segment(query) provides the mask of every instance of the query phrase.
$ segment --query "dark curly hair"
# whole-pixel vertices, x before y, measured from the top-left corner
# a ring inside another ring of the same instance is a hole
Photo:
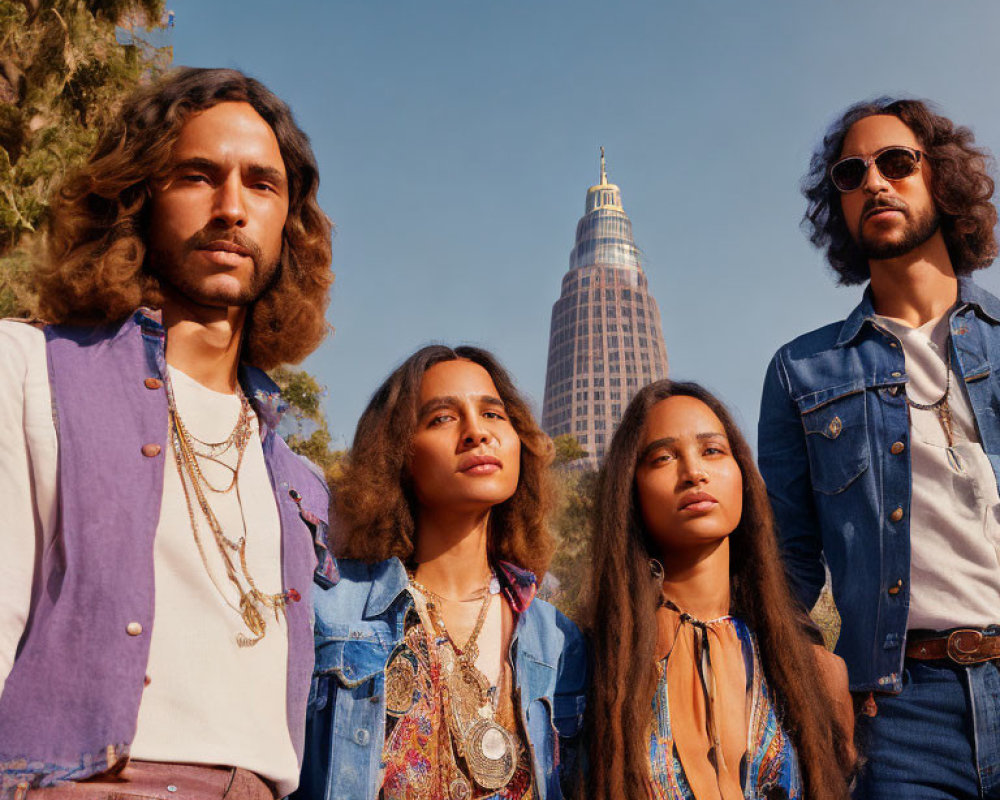
[[[546,571],[554,549],[554,541],[546,523],[553,498],[548,467],[554,454],[551,440],[538,426],[525,399],[518,392],[507,372],[490,352],[470,346],[448,347],[432,344],[417,351],[398,367],[374,394],[359,421],[345,471],[334,487],[337,522],[334,546],[337,556],[375,562],[395,556],[406,562],[413,555],[416,532],[416,502],[408,467],[411,443],[417,424],[419,395],[424,373],[437,363],[465,359],[483,367],[491,377],[521,443],[519,480],[514,495],[491,510],[487,545],[490,561],[504,560],[533,571],[540,581]]]
[[[931,191],[939,213],[942,234],[956,274],[965,275],[989,265],[998,253],[994,231],[998,213],[990,200],[995,186],[991,176],[992,158],[987,151],[975,145],[972,131],[937,113],[928,101],[881,97],[852,105],[832,125],[812,157],[809,170],[802,183],[802,191],[809,203],[801,224],[812,243],[826,252],[828,262],[837,274],[839,285],[861,284],[870,278],[868,260],[852,237],[843,217],[840,193],[829,178],[829,168],[839,159],[847,132],[858,120],[877,115],[890,115],[898,118],[912,130],[931,166]]]
[[[235,70],[182,68],[129,97],[113,125],[103,133],[87,162],[64,181],[52,200],[47,242],[48,258],[38,271],[40,315],[50,322],[97,326],[122,320],[141,305],[160,307],[162,300],[159,278],[146,268],[146,233],[151,181],[166,170],[176,138],[189,115],[224,102],[245,102],[252,106],[274,131],[288,176],[289,200],[278,270],[271,287],[251,306],[245,328],[242,359],[262,369],[299,361],[316,347],[329,330],[324,316],[333,275],[330,270],[332,225],[317,203],[318,169],[307,135],[296,125],[289,107],[261,83]]]

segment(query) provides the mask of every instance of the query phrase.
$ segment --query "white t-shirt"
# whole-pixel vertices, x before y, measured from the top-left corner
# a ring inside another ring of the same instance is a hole
[[[1000,621],[1000,502],[995,474],[982,447],[964,382],[953,367],[948,402],[952,414],[953,444],[951,448],[937,411],[909,407],[911,479],[910,539],[911,557],[908,629],[945,629],[963,626],[986,626]],[[902,345],[908,381],[906,391],[910,400],[923,405],[935,403],[945,392],[950,312],[915,329],[895,319],[878,316],[878,322],[898,337]]]
[[[192,491],[192,508],[205,558],[200,555],[170,442],[165,450],[162,505],[154,543],[155,600],[146,685],[141,702],[130,756],[142,760],[226,765],[247,768],[274,782],[282,795],[291,792],[298,783],[298,765],[287,724],[286,701],[288,641],[284,616],[266,612],[267,634],[255,646],[239,646],[237,633],[250,634],[238,612],[238,593],[227,578],[217,544]],[[0,505],[6,517],[0,536],[0,690],[10,670],[28,613],[36,547],[48,547],[56,533],[58,450],[52,415],[43,332],[22,323],[0,320]],[[282,591],[280,518],[265,466],[257,419],[251,415],[251,435],[239,473],[239,494],[204,492],[224,532],[232,541],[242,536],[245,518],[248,568],[260,591],[270,594]],[[180,371],[168,367],[179,414],[191,433],[205,442],[223,441],[233,429],[241,409],[238,397],[209,390]],[[205,459],[198,463],[210,484],[224,488],[232,472]]]

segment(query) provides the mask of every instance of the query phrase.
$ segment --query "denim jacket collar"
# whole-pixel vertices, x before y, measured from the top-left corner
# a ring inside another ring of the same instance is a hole
[[[976,285],[971,278],[961,275],[958,279],[958,307],[971,306],[995,324],[1000,324],[1000,300]],[[866,322],[874,324],[875,313],[870,282],[865,290],[861,301],[853,310],[842,325],[835,347],[840,348],[849,345],[857,338]]]
[[[390,559],[374,565],[371,585],[364,612],[366,619],[383,614],[408,587],[409,580],[405,567],[399,559]],[[515,612],[521,614],[525,612],[534,598],[537,590],[537,580],[532,572],[505,561],[498,562],[497,577],[503,593]]]
[[[256,413],[267,430],[276,430],[284,413],[288,410],[289,404],[281,397],[279,388],[264,371],[240,362],[238,376],[241,387],[253,406]],[[165,330],[162,324],[162,314],[158,309],[140,308],[135,313],[133,319],[141,328],[144,338],[155,343],[161,348],[165,339]],[[262,439],[266,432],[262,430]]]

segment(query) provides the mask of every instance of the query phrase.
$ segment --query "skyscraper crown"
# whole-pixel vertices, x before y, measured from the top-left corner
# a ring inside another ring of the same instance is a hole
[[[606,171],[604,148],[601,146],[600,177],[600,183],[590,187],[587,192],[585,213],[590,213],[599,209],[612,209],[624,213],[621,198],[620,190],[617,185],[608,183]]]

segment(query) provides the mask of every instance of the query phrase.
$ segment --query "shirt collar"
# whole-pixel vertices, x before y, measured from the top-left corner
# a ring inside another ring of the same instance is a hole
[[[241,387],[262,423],[270,430],[276,430],[289,405],[281,396],[279,388],[263,370],[241,363],[238,369],[238,377]],[[133,319],[140,327],[145,336],[165,341],[165,330],[162,324],[162,315],[159,310],[142,307],[135,312]]]
[[[979,287],[970,277],[960,276],[958,280],[958,307],[971,306],[996,324],[1000,324],[1000,299]],[[853,310],[843,323],[835,347],[843,347],[849,345],[857,338],[866,322],[874,324],[875,313],[870,283],[866,288],[861,301]]]

